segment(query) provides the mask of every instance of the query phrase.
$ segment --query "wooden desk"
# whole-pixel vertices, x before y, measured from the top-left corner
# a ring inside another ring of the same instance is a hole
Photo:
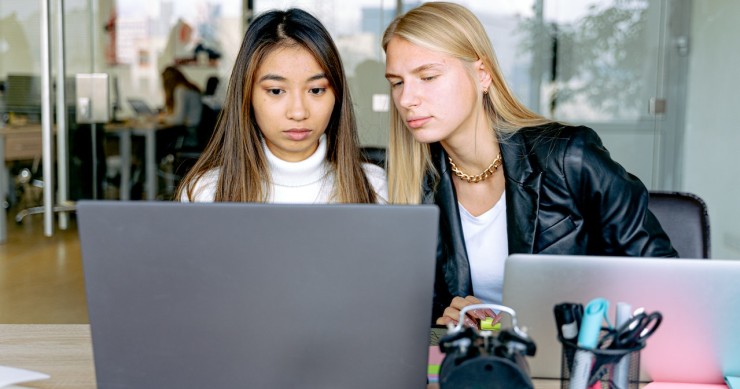
[[[52,378],[21,384],[25,388],[52,389],[81,389],[96,388],[95,376],[89,325],[79,324],[31,324],[27,325],[11,324],[0,324],[0,365],[27,369],[49,374]],[[560,381],[539,379],[534,381],[536,389],[560,389]],[[429,384],[428,389],[438,388],[437,384]]]
[[[4,144],[0,151],[2,158],[5,162],[20,160],[27,160],[42,156],[42,141],[41,128],[40,124],[31,124],[29,125],[6,127],[0,129],[0,136],[2,136]]]
[[[89,324],[68,324],[56,325],[40,324],[36,325],[0,324],[0,365],[27,369],[49,374],[52,378],[21,384],[26,388],[71,389],[79,389],[96,388]]]

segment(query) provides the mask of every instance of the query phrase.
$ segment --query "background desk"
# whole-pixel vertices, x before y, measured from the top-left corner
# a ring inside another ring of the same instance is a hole
[[[49,374],[52,378],[22,384],[20,387],[44,389],[89,389],[96,388],[92,350],[89,325],[79,324],[31,324],[27,325],[11,324],[0,324],[0,365],[27,369]],[[535,389],[560,389],[560,380],[535,380]],[[437,384],[431,384],[428,389],[438,388]]]
[[[159,124],[153,121],[147,120],[133,120],[122,123],[109,123],[104,126],[105,131],[110,134],[114,134],[119,136],[119,150],[121,161],[121,172],[120,195],[121,200],[130,200],[131,158],[132,154],[131,139],[132,135],[145,137],[145,154],[146,200],[155,200],[158,192],[158,162],[156,159],[156,132],[162,130],[171,129],[172,126]]]

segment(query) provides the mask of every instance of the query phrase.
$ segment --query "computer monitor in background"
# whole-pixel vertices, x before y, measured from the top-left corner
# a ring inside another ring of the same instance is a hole
[[[13,114],[26,117],[29,122],[40,122],[41,118],[41,77],[37,75],[29,75],[9,74],[7,77],[5,95],[6,111]]]
[[[24,117],[26,122],[35,123],[39,123],[41,119],[41,92],[42,88],[40,75],[20,74],[9,74],[5,82],[5,105],[4,112],[11,113],[17,118]],[[75,104],[75,82],[74,77],[65,77],[65,104],[68,109],[68,112],[72,112]],[[52,111],[56,106],[56,91],[54,90],[51,97]],[[52,84],[56,85],[56,79],[52,79]]]

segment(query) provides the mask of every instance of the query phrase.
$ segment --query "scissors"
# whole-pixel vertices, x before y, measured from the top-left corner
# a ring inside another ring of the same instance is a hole
[[[614,331],[609,333],[606,338],[602,340],[602,344],[606,345],[606,348],[615,349],[626,349],[635,347],[643,342],[654,333],[662,321],[662,315],[659,311],[650,313],[640,312],[634,316],[628,321]]]

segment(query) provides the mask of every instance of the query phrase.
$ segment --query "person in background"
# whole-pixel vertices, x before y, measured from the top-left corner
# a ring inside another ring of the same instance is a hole
[[[435,203],[440,207],[440,230],[434,298],[433,321],[439,325],[457,324],[460,309],[474,303],[501,303],[504,265],[507,255],[515,253],[672,257],[678,256],[656,218],[648,210],[648,192],[643,184],[612,159],[596,133],[590,128],[557,123],[532,112],[517,100],[504,80],[486,32],[474,14],[463,6],[444,2],[429,2],[394,19],[385,31],[382,42],[386,55],[386,77],[390,84],[392,96],[390,142],[387,162],[389,202],[399,204]],[[468,326],[492,312],[472,311],[465,321]]]
[[[162,71],[162,80],[165,97],[165,109],[164,114],[160,117],[160,121],[167,125],[184,127],[185,133],[182,142],[182,146],[188,147],[193,146],[197,143],[197,129],[201,120],[202,109],[201,92],[199,88],[195,85],[179,70],[175,67],[169,66]]]
[[[204,152],[179,186],[177,198],[183,201],[211,201],[301,203],[383,203],[387,195],[385,172],[381,167],[361,162],[359,142],[350,92],[337,48],[324,26],[314,17],[298,8],[285,11],[271,11],[257,17],[250,25],[245,35],[230,78],[222,113],[214,134]]]

